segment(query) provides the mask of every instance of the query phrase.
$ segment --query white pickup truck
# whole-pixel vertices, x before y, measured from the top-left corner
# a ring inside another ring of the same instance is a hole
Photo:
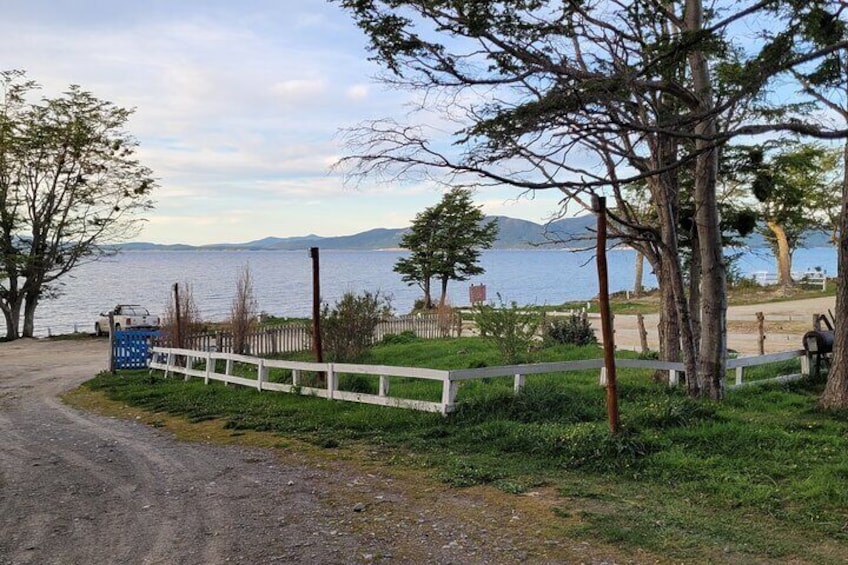
[[[157,329],[160,325],[160,318],[150,314],[149,310],[139,305],[129,304],[118,305],[110,312],[101,313],[99,318],[95,324],[95,334],[98,336],[106,335],[109,331],[109,313],[113,315],[115,330],[136,329]]]

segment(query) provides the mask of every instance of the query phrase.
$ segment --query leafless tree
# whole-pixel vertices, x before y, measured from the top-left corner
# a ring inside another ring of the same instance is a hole
[[[236,293],[230,309],[230,324],[233,336],[233,353],[243,354],[248,352],[248,336],[255,330],[258,310],[258,305],[254,294],[253,281],[249,265],[245,265],[236,282]]]

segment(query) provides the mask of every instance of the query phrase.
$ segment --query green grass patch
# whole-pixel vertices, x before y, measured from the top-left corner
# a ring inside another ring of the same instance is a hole
[[[388,465],[413,465],[456,487],[489,484],[507,493],[523,493],[541,484],[554,486],[560,495],[550,519],[561,520],[571,535],[602,539],[629,551],[643,550],[682,562],[842,562],[848,558],[848,414],[821,413],[814,408],[820,389],[807,383],[759,386],[731,391],[722,403],[692,401],[679,391],[650,382],[650,371],[622,371],[619,379],[622,434],[609,436],[603,392],[596,371],[528,376],[524,390],[514,395],[511,377],[463,383],[459,390],[457,410],[448,416],[232,387],[133,372],[99,376],[85,385],[127,404],[200,421],[218,418],[234,433],[257,429],[326,448],[367,445],[369,454]],[[396,340],[374,348],[363,361],[368,364],[417,366],[439,369],[459,369],[499,365],[496,349],[484,340],[467,338],[438,340]],[[440,383],[392,377],[389,391],[403,397],[439,400]],[[600,357],[598,349],[560,346],[533,352],[534,362]],[[339,375],[345,391],[376,393],[377,376]],[[746,370],[746,379],[764,378],[796,367],[789,365],[770,370]],[[290,379],[290,374],[271,372],[273,378]]]

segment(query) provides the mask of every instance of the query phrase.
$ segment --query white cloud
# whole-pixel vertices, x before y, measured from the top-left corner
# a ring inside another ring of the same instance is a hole
[[[358,101],[366,99],[368,97],[369,91],[368,86],[364,84],[357,84],[348,88],[346,93],[348,98],[352,100]]]

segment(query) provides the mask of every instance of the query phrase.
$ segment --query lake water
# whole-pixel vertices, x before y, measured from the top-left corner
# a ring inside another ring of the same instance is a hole
[[[140,303],[161,315],[170,299],[173,282],[189,283],[202,317],[210,322],[226,319],[235,291],[235,283],[245,265],[249,265],[260,310],[279,316],[305,317],[310,314],[312,301],[311,260],[306,251],[135,251],[81,266],[64,280],[61,297],[43,301],[36,312],[36,335],[43,335],[92,330],[97,314],[119,303]],[[566,301],[591,300],[597,293],[596,266],[593,252],[538,250],[492,250],[483,252],[481,262],[487,273],[469,281],[449,283],[449,299],[455,305],[467,305],[469,284],[486,284],[490,301],[499,292],[504,300],[527,304],[559,304]],[[346,291],[379,291],[390,296],[396,313],[407,313],[421,293],[418,288],[406,286],[392,269],[402,251],[331,251],[320,251],[321,299],[332,304]],[[608,254],[611,291],[627,290],[633,286],[635,252],[628,250],[615,250]],[[821,266],[829,275],[836,273],[836,250],[831,247],[797,250],[792,268],[799,271]],[[740,272],[775,271],[774,260],[767,251],[757,251],[744,254],[736,264]],[[645,285],[649,287],[656,284],[646,265]],[[434,288],[434,300],[439,292]]]

